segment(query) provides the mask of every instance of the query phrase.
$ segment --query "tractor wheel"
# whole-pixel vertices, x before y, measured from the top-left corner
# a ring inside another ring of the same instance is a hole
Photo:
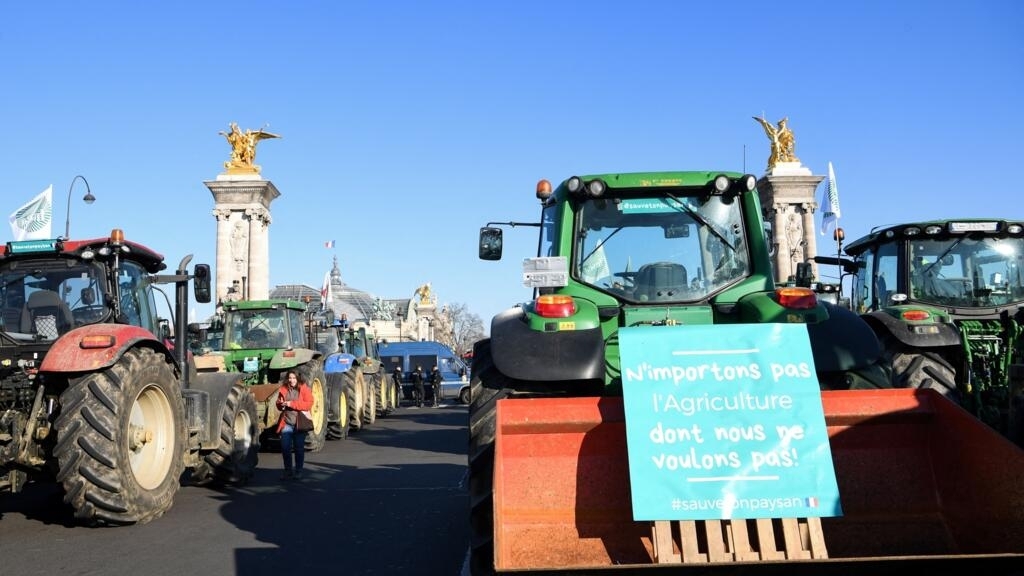
[[[348,398],[345,391],[345,377],[343,373],[331,373],[326,375],[327,388],[328,414],[327,439],[334,440],[347,438],[349,430],[349,417]]]
[[[389,399],[388,384],[387,380],[382,373],[376,373],[371,378],[375,391],[375,409],[378,417],[386,416],[390,413],[389,406]]]
[[[956,369],[936,350],[917,349],[897,344],[891,339],[886,340],[883,350],[883,359],[891,366],[892,386],[898,388],[933,388],[954,402],[960,403],[960,395],[956,382]]]
[[[377,414],[377,390],[376,375],[372,375],[367,379],[364,378],[367,393],[366,400],[362,408],[363,412],[362,421],[364,426],[372,425],[375,422]]]
[[[146,347],[126,351],[119,361],[106,369],[74,379],[60,397],[61,411],[55,423],[58,437],[54,452],[58,462],[57,481],[61,483],[65,492],[64,500],[72,507],[76,518],[90,523],[112,525],[146,523],[164,514],[172,505],[184,467],[184,442],[186,431],[181,388],[170,363],[160,354]]]
[[[258,412],[254,395],[247,387],[241,384],[235,384],[230,390],[223,410],[220,424],[219,441],[217,448],[205,455],[204,460],[192,473],[192,480],[199,484],[217,483],[242,485],[250,479],[258,463],[259,439]]]
[[[325,386],[326,380],[322,362],[318,359],[297,367],[300,377],[311,387],[313,398],[313,405],[310,411],[314,425],[314,429],[307,433],[305,443],[305,450],[309,452],[318,452],[324,447],[328,425],[327,421],[326,390]]]
[[[399,387],[393,380],[388,380],[388,394],[389,412],[393,412],[399,408],[400,404],[400,396],[401,392]]]
[[[483,339],[475,345],[472,372],[474,376],[471,394],[472,401],[469,410],[469,483],[471,532],[469,572],[473,576],[494,575],[494,536],[493,491],[494,444],[496,431],[496,401],[514,395],[514,381],[498,371],[493,362],[490,350],[490,339]]]
[[[367,387],[361,371],[355,368],[353,368],[344,373],[345,389],[347,400],[349,415],[349,422],[350,430],[359,430],[363,428],[363,406],[366,400]]]

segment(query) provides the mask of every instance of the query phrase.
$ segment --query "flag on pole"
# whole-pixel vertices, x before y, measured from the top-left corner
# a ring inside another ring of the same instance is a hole
[[[329,307],[331,298],[330,272],[325,272],[324,282],[321,291],[321,299],[322,309],[325,310]]]
[[[29,240],[48,239],[52,238],[51,233],[53,216],[52,193],[52,184],[43,191],[10,215],[9,220],[14,240]]]
[[[331,241],[326,241],[324,244],[325,248],[334,248],[335,246],[335,241],[333,240],[329,240]]]
[[[825,192],[822,201],[822,218],[821,235],[826,235],[827,231],[834,230],[838,225],[838,221],[841,215],[840,210],[838,188],[832,164],[830,161],[828,164],[828,174]]]

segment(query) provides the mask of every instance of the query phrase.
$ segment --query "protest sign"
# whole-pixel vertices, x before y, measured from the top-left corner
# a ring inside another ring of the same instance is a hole
[[[682,520],[837,516],[842,514],[816,374],[806,326],[793,324],[761,324],[753,325],[707,325],[622,328],[619,332],[633,511],[635,520]]]

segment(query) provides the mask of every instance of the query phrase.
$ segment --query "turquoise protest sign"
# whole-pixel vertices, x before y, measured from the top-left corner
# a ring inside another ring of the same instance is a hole
[[[793,324],[761,324],[757,325],[712,325],[622,328],[619,332],[627,439],[634,518],[638,520],[684,520],[842,516],[821,400],[806,326]]]

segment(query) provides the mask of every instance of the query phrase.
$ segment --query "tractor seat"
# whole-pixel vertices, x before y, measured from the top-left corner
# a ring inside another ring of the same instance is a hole
[[[56,339],[58,335],[67,331],[73,326],[74,322],[71,311],[56,292],[48,290],[37,290],[30,295],[23,308],[20,328],[22,333],[37,334],[46,339]]]
[[[636,277],[634,295],[639,301],[658,301],[679,300],[687,289],[687,272],[683,265],[672,262],[657,262],[643,265],[638,271]]]

